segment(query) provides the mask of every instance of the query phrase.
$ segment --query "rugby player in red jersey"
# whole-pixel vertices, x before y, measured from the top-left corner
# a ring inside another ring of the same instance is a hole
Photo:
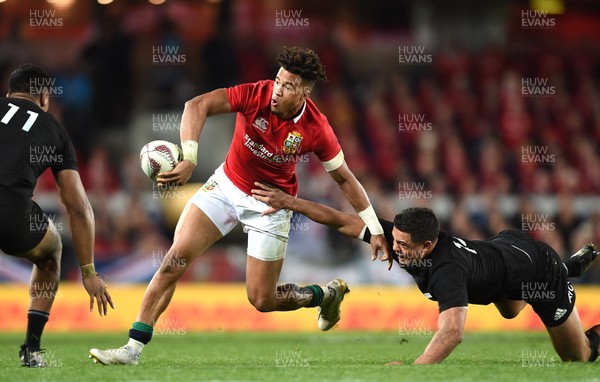
[[[196,258],[241,222],[248,235],[246,281],[248,300],[260,312],[295,310],[304,307],[319,307],[318,327],[322,330],[330,330],[340,320],[340,305],[349,288],[342,279],[333,280],[324,287],[318,285],[300,286],[293,284],[277,285],[286,249],[292,212],[286,209],[266,214],[270,207],[252,197],[251,191],[256,181],[268,183],[292,195],[297,195],[296,159],[309,152],[315,153],[325,169],[338,184],[342,192],[372,233],[373,261],[382,250],[381,260],[389,260],[390,255],[382,228],[363,188],[345,163],[343,152],[333,131],[326,118],[308,97],[316,81],[326,79],[325,71],[317,55],[310,49],[286,47],[278,56],[279,70],[274,80],[268,80],[216,90],[199,96],[186,103],[181,122],[181,137],[184,159],[173,171],[158,175],[158,182],[183,184],[188,181],[197,162],[197,143],[208,116],[236,112],[237,116],[234,135],[225,161],[187,204],[177,225],[172,246],[146,290],[140,311],[129,333],[129,342],[121,348],[104,350],[90,349],[90,357],[103,364],[137,364],[140,353],[152,337],[153,325],[168,305],[174,293],[177,281]]]

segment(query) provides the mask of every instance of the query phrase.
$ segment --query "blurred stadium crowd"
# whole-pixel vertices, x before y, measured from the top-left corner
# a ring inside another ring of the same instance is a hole
[[[166,225],[161,203],[151,196],[152,186],[138,167],[138,148],[128,144],[128,130],[139,112],[181,111],[185,100],[210,89],[274,77],[276,53],[284,43],[312,46],[327,66],[329,83],[318,85],[312,97],[336,131],[351,169],[363,183],[381,218],[392,219],[400,209],[412,205],[429,205],[440,215],[444,228],[468,239],[481,239],[510,227],[522,228],[551,245],[566,257],[588,241],[600,242],[600,46],[597,41],[542,38],[544,31],[527,32],[513,26],[523,5],[517,2],[507,9],[505,38],[469,47],[459,41],[434,45],[422,44],[432,61],[419,66],[398,63],[399,46],[419,46],[408,33],[377,29],[377,19],[360,24],[342,10],[327,16],[299,3],[283,2],[279,6],[304,10],[311,26],[305,30],[258,27],[266,20],[274,25],[273,6],[254,7],[243,1],[201,2],[171,1],[162,8],[138,2],[107,7],[84,5],[77,14],[65,14],[64,30],[32,30],[27,25],[26,2],[0,13],[0,75],[3,92],[11,69],[24,62],[34,62],[54,76],[63,94],[53,98],[52,112],[62,121],[72,138],[80,159],[80,171],[96,215],[96,257],[101,271],[114,281],[149,280],[169,246],[173,227]],[[368,263],[368,247],[294,215],[287,262],[281,278],[319,279],[342,274],[352,282],[408,283],[397,271],[389,274]],[[235,234],[218,245],[188,271],[187,280],[238,281],[244,278],[245,235]],[[314,157],[299,165],[300,196],[350,212],[336,186]],[[39,181],[35,198],[56,221],[63,222],[65,250],[70,252],[68,226],[55,194],[50,171]],[[147,53],[157,46],[174,46],[186,53],[184,65],[155,65]],[[20,264],[4,257],[0,261],[0,281],[18,278]],[[524,94],[523,79],[547,79],[547,95]],[[64,253],[64,278],[76,278],[73,257]],[[600,283],[600,262],[580,282]],[[192,180],[203,182],[213,169],[206,169]],[[357,43],[365,33],[378,36],[369,43]],[[336,28],[327,28],[334,17]]]

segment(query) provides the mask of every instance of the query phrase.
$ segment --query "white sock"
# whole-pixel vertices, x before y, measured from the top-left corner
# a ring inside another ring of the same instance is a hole
[[[130,338],[127,344],[127,347],[133,350],[139,354],[140,353],[141,353],[145,345],[141,342],[134,339]]]

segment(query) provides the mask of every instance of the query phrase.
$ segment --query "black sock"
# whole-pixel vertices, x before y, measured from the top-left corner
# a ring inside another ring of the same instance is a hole
[[[578,260],[569,258],[563,262],[567,269],[567,277],[574,277],[574,275],[580,275],[580,265]]]
[[[309,285],[305,287],[303,287],[312,291],[312,300],[310,304],[306,307],[314,307],[319,306],[322,302],[324,297],[324,293],[321,287],[317,285]]]
[[[29,349],[31,351],[39,351],[40,347],[41,337],[46,323],[49,317],[49,313],[41,311],[35,310],[29,310],[27,315],[28,319],[27,331],[26,335],[25,344]]]
[[[133,323],[132,327],[129,332],[129,338],[133,339],[140,342],[144,344],[148,344],[152,338],[153,332],[153,326],[145,324],[137,321]]]

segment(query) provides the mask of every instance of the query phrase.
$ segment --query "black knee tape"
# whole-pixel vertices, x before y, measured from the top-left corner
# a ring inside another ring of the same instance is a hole
[[[591,352],[590,359],[589,357],[589,362],[593,362],[597,359],[599,354],[598,351],[598,347],[600,343],[600,335],[593,330],[589,329],[585,334],[588,338],[590,342]]]

